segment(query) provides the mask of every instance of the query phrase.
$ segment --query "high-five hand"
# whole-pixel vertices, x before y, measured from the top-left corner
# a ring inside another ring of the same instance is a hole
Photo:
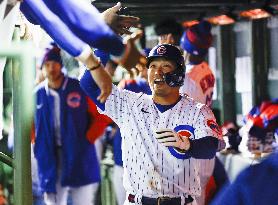
[[[131,33],[129,30],[130,27],[139,27],[139,23],[140,19],[137,17],[132,16],[120,15],[118,13],[122,7],[121,3],[119,1],[115,6],[104,11],[102,14],[104,20],[110,27],[114,32],[120,35],[125,34],[126,34],[130,35]]]

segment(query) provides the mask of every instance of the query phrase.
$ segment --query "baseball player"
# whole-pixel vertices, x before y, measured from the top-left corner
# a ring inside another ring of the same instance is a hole
[[[211,26],[207,21],[201,21],[200,23],[188,28],[181,38],[181,42],[180,47],[185,51],[184,54],[186,62],[186,73],[185,82],[181,89],[181,93],[186,93],[195,100],[204,104],[205,104],[211,108],[212,102],[213,89],[215,84],[215,78],[213,73],[211,69],[205,60],[208,50],[211,45],[212,41]]]
[[[194,99],[194,100],[207,105],[208,107],[212,107],[212,101],[213,91],[215,84],[215,78],[213,73],[205,59],[208,49],[211,45],[212,41],[211,26],[207,21],[201,21],[200,23],[188,28],[182,36],[180,46],[184,51],[184,55],[186,63],[186,71],[184,83],[180,90],[181,93],[186,94]],[[201,197],[197,199],[198,204],[205,204],[205,198],[206,186],[208,182],[210,177],[212,176],[215,165],[215,159],[210,159],[208,160],[202,160],[201,167],[200,176],[201,174],[202,193]],[[222,139],[220,142],[220,148],[225,147],[225,143]]]
[[[44,194],[44,201],[46,205],[66,205],[69,190],[71,190],[73,205],[84,204],[94,204],[93,199],[97,189],[100,177],[99,163],[97,159],[95,147],[92,142],[96,138],[110,121],[104,116],[100,116],[91,100],[85,94],[80,87],[78,80],[65,76],[62,72],[62,62],[59,48],[55,45],[50,49],[48,49],[44,56],[43,60],[42,67],[46,80],[37,85],[35,90],[36,98],[34,145],[34,155],[37,159],[39,180],[41,189]]]
[[[198,159],[203,158],[213,158],[216,152],[220,130],[215,121],[215,118],[212,112],[208,107],[194,101],[190,97],[179,95],[179,88],[183,83],[184,71],[184,60],[182,55],[178,48],[169,44],[161,44],[152,49],[147,59],[148,77],[148,81],[152,92],[151,96],[141,93],[136,93],[125,90],[121,90],[114,86],[110,95],[104,103],[98,102],[99,89],[94,80],[105,71],[101,68],[86,71],[80,82],[81,86],[84,90],[95,102],[101,111],[110,117],[117,123],[121,130],[124,173],[123,181],[127,194],[125,205],[140,204],[182,205],[191,203],[196,204],[194,198],[200,195],[201,191],[199,172],[200,164]]]

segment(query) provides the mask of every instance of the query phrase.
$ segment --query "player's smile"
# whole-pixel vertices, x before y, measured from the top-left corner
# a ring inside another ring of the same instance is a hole
[[[155,79],[154,80],[154,84],[164,84],[165,82],[164,77],[163,79],[159,78]]]

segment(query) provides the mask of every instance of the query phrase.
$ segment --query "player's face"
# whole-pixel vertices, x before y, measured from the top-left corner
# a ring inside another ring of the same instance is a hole
[[[171,61],[167,60],[164,58],[158,58],[154,60],[149,64],[148,73],[148,79],[150,87],[154,95],[162,97],[167,96],[173,92],[173,90],[176,90],[176,88],[171,87],[165,82],[164,75],[166,73],[174,71],[176,69],[176,65]]]
[[[49,81],[54,82],[60,79],[63,75],[62,74],[62,70],[61,72],[62,67],[61,64],[55,61],[47,61],[44,63],[43,70],[45,76]]]

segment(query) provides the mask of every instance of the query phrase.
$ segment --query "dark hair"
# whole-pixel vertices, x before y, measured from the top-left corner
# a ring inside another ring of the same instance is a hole
[[[180,38],[183,32],[183,28],[181,24],[176,21],[175,19],[169,18],[168,19],[164,19],[164,20],[160,22],[155,25],[155,33],[158,35],[171,34],[179,36],[179,38]]]

